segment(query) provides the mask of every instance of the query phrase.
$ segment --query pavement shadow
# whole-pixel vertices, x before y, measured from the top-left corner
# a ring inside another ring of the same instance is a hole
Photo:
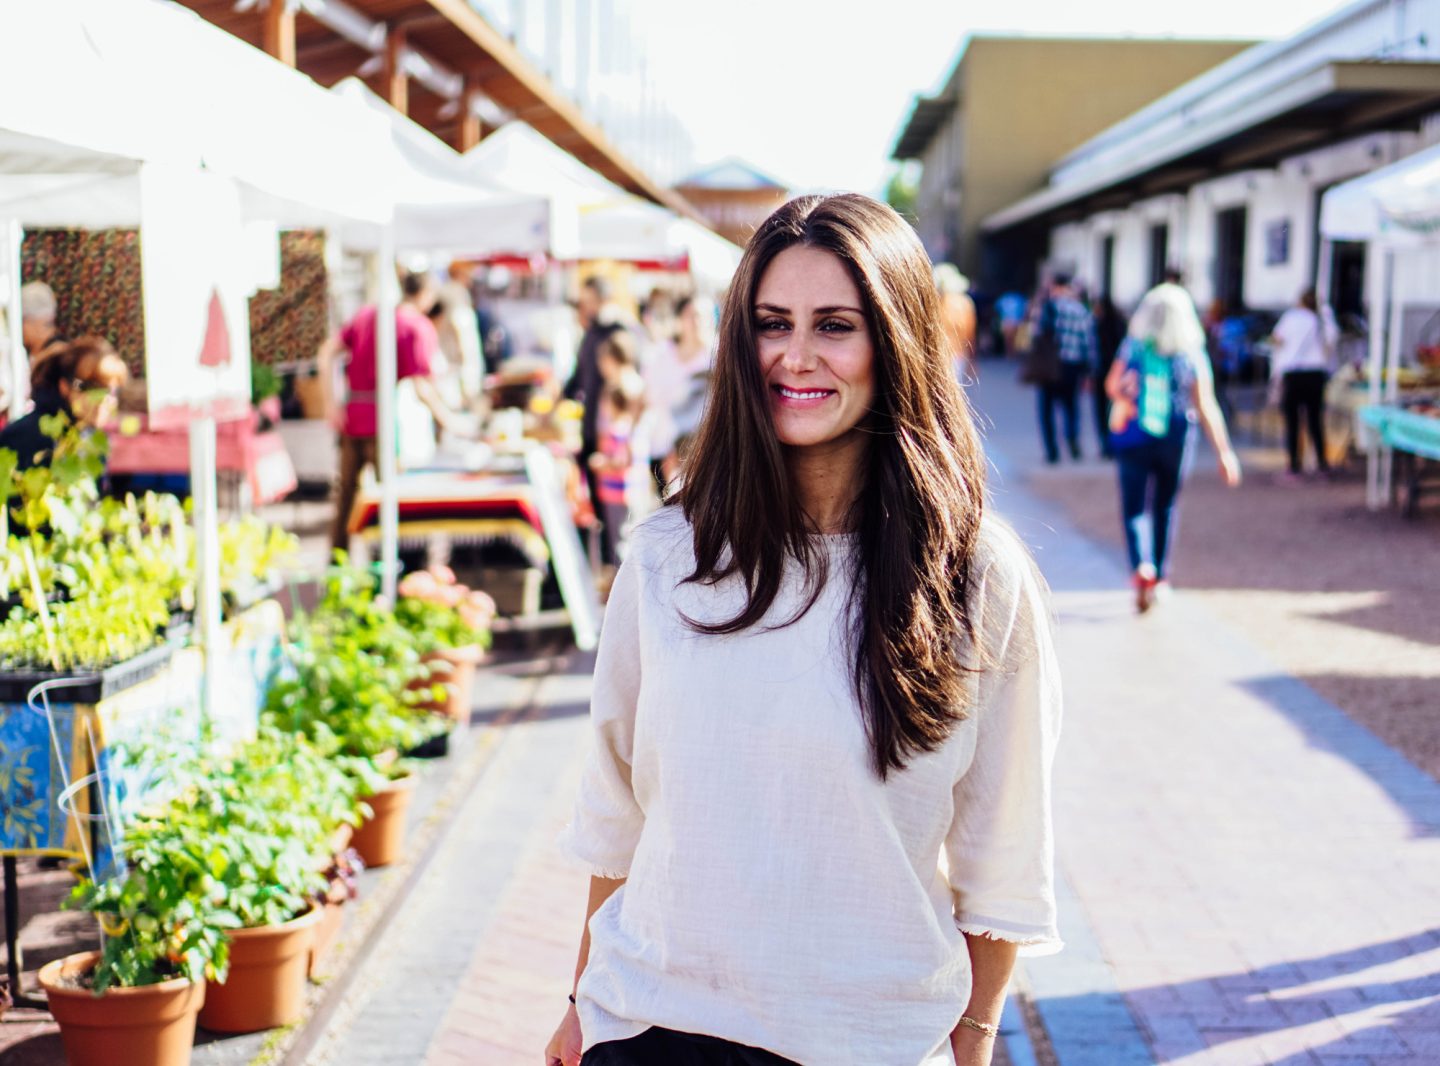
[[[1440,784],[1370,730],[1337,708],[1302,681],[1287,675],[1272,675],[1240,682],[1239,686],[1264,701],[1295,725],[1305,736],[1312,747],[1345,760],[1366,775],[1409,818],[1412,835],[1422,838],[1440,836]]]
[[[1358,982],[1364,971],[1440,946],[1440,931],[1430,931],[1361,947],[1221,976],[1127,990],[1120,995],[1149,1044],[1149,1057],[1157,1066],[1178,1061],[1206,1061],[1223,1045],[1274,1035],[1264,1060],[1271,1066],[1314,1066],[1315,1062],[1388,1061],[1387,1055],[1416,1062],[1440,1049],[1440,1044],[1420,1046],[1440,1030],[1440,971],[1393,981]],[[1073,1022],[1112,1016],[1116,993],[1096,991],[1072,996],[1046,997],[1036,1002],[1042,1020],[1065,1017]],[[1053,1043],[1058,1064],[1120,1061],[1119,1048],[1111,1055],[1103,1043],[1113,1032],[1081,1045],[1078,1038]],[[1350,1015],[1384,1010],[1385,1019],[1373,1022]],[[1315,1026],[1313,1032],[1278,1035]],[[1410,1043],[1395,1030],[1404,1030],[1416,1043]],[[1334,1038],[1337,1025],[1344,1035]],[[1086,1025],[1071,1026],[1084,1033]]]

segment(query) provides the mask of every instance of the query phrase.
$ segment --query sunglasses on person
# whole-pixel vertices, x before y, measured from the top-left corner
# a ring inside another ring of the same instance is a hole
[[[78,378],[71,379],[72,389],[92,397],[101,394],[110,399],[117,399],[120,393],[120,387],[116,385],[108,386]]]

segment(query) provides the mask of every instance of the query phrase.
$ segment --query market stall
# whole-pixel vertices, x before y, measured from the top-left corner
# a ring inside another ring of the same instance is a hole
[[[1440,335],[1426,337],[1426,321],[1436,321],[1440,288],[1440,145],[1329,190],[1322,200],[1321,230],[1324,241],[1346,240],[1368,242],[1367,298],[1370,326],[1365,403],[1357,406],[1368,453],[1367,505],[1376,510],[1395,497],[1397,454],[1407,494],[1407,512],[1414,513],[1422,486],[1434,473],[1436,442],[1440,433]],[[1407,310],[1421,308],[1420,327],[1407,320]],[[1330,258],[1322,246],[1320,261],[1325,266]]]

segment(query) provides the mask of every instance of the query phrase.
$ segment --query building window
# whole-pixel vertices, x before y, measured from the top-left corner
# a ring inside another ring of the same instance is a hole
[[[1114,266],[1116,239],[1112,233],[1104,237],[1102,241],[1098,274],[1099,288],[1099,294],[1113,298]]]
[[[1149,237],[1150,260],[1149,265],[1149,282],[1152,287],[1161,283],[1169,264],[1169,255],[1168,244],[1169,226],[1165,223],[1150,226]]]
[[[1266,225],[1265,238],[1265,261],[1267,266],[1282,266],[1290,261],[1290,225],[1288,220],[1280,220]]]

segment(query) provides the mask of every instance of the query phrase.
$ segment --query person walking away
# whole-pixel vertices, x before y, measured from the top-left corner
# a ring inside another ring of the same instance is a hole
[[[102,427],[110,421],[118,406],[119,391],[128,379],[128,368],[109,341],[99,336],[87,336],[68,343],[51,341],[47,342],[31,367],[32,410],[0,431],[0,447],[16,453],[19,471],[50,464],[57,441],[42,430],[42,420],[63,414],[70,424],[87,430]]]
[[[1042,304],[1035,331],[1055,344],[1060,370],[1055,380],[1037,386],[1038,416],[1046,462],[1052,465],[1060,461],[1055,422],[1055,408],[1059,407],[1067,447],[1072,460],[1082,459],[1079,433],[1078,394],[1089,370],[1097,361],[1098,346],[1094,318],[1077,296],[1070,274],[1056,274],[1049,296]]]
[[[656,347],[645,373],[647,409],[652,413],[652,447],[658,462],[657,482],[662,500],[679,471],[681,443],[697,431],[704,406],[704,398],[714,354],[712,303],[695,297],[684,297],[676,306],[676,334],[674,340]]]
[[[1128,323],[1108,293],[1100,296],[1095,303],[1094,314],[1098,358],[1091,377],[1091,383],[1097,432],[1102,458],[1113,459],[1109,427],[1111,403],[1105,384],[1110,370],[1125,339]]]
[[[581,433],[581,449],[577,459],[584,474],[592,503],[599,510],[599,485],[589,458],[597,452],[599,404],[603,383],[598,357],[601,344],[616,332],[625,328],[622,319],[612,304],[610,283],[603,277],[591,276],[582,283],[575,308],[583,333],[577,352],[575,369],[563,390],[563,396],[582,404]],[[618,557],[609,532],[602,521],[600,527],[600,553],[602,565],[618,564]]]
[[[711,399],[677,498],[635,529],[609,599],[594,675],[591,750],[562,847],[593,873],[573,986],[554,992],[561,1021],[544,1054],[548,1066],[823,1063],[827,1066],[987,1066],[1017,951],[1057,951],[1049,781],[1061,707],[1049,595],[1016,534],[985,510],[985,459],[964,391],[953,378],[928,256],[911,226],[887,205],[853,194],[796,198],[775,211],[749,240],[726,298]]]
[[[1168,588],[1168,559],[1175,537],[1178,497],[1186,470],[1192,423],[1198,420],[1215,450],[1224,482],[1233,488],[1241,482],[1241,470],[1215,397],[1204,332],[1187,291],[1177,284],[1165,283],[1148,292],[1130,323],[1128,336],[1107,377],[1106,390],[1112,400],[1111,445],[1117,459],[1123,527],[1138,612],[1144,613]]]
[[[1299,480],[1302,470],[1300,435],[1302,412],[1305,418],[1306,431],[1316,455],[1317,471],[1322,477],[1330,474],[1325,437],[1325,390],[1328,382],[1332,353],[1338,340],[1338,329],[1331,315],[1320,311],[1315,290],[1306,288],[1300,295],[1296,305],[1282,315],[1272,332],[1271,367],[1272,390],[1277,392],[1284,419],[1288,466],[1279,476],[1280,483],[1292,484]]]
[[[338,431],[339,467],[335,513],[332,525],[332,548],[343,550],[349,547],[349,523],[364,467],[377,464],[377,307],[368,304],[345,326],[323,342],[317,354],[326,411]],[[396,309],[396,357],[397,381],[412,383],[416,397],[441,428],[459,432],[463,428],[456,414],[446,405],[431,377],[438,352],[438,334],[428,315],[435,298],[434,286],[426,274],[416,272],[402,276],[402,298]],[[334,366],[343,351],[350,355],[344,366],[347,394],[342,404],[334,394]]]
[[[975,355],[976,329],[977,321],[975,305],[969,294],[970,282],[953,264],[941,263],[934,266],[933,275],[941,301],[942,317],[951,361],[957,380],[963,384],[977,381]]]

